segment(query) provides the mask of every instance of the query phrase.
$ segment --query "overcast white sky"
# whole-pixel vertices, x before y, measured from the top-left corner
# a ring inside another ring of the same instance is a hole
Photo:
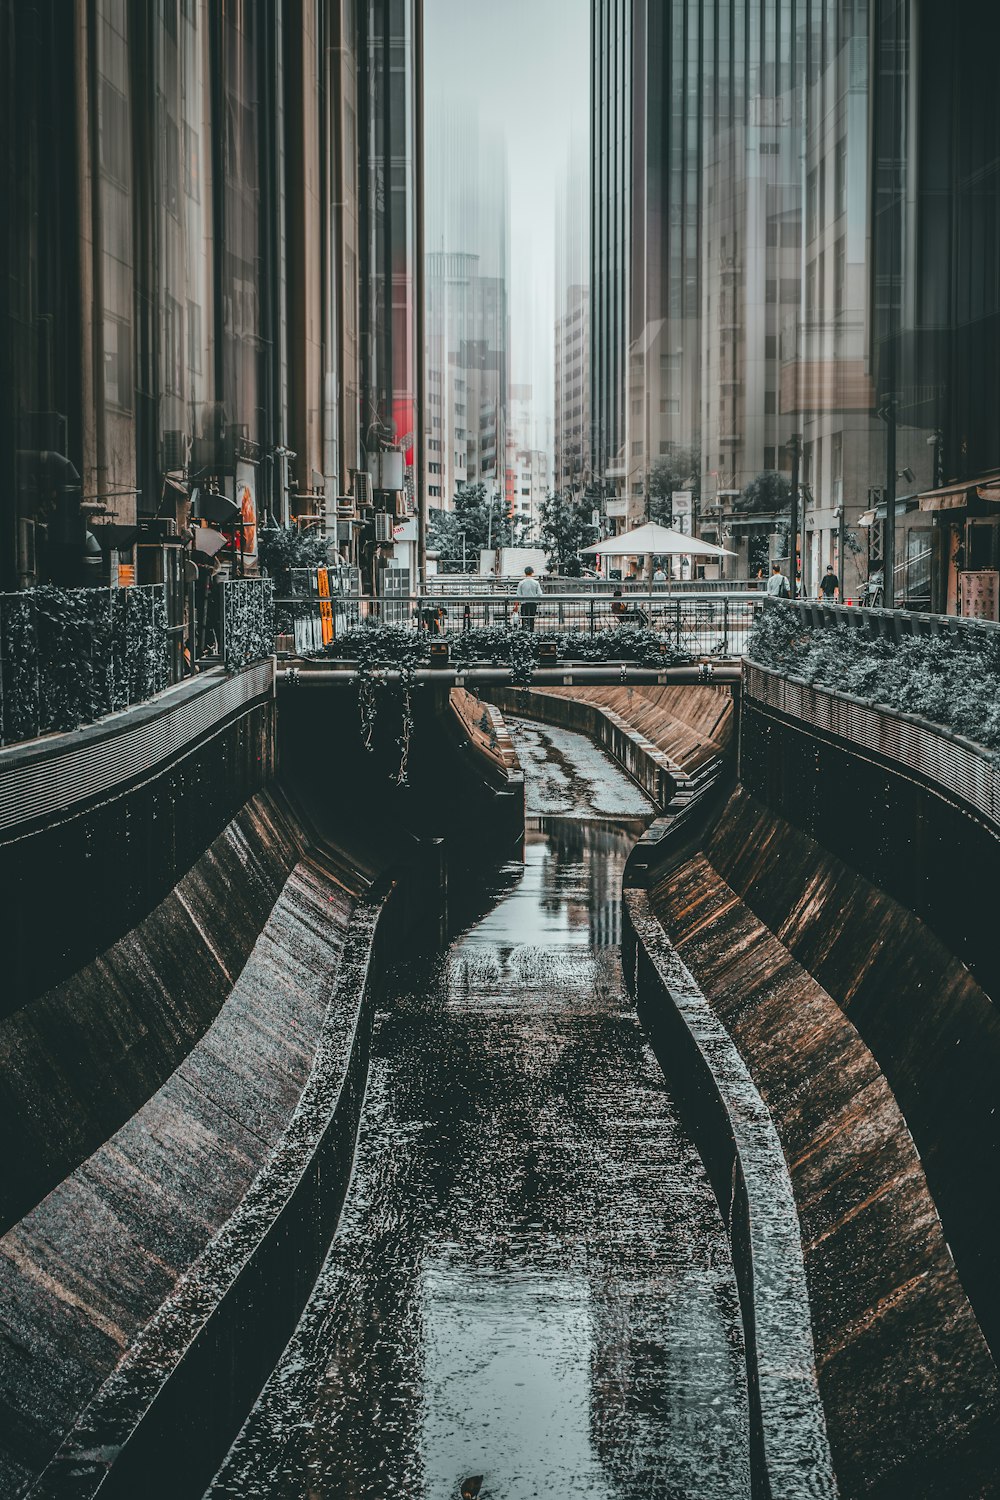
[[[475,100],[484,119],[502,126],[508,142],[511,204],[511,379],[518,384],[532,384],[538,417],[551,425],[554,303],[554,222],[556,183],[564,172],[571,134],[587,135],[589,103],[589,0],[425,0],[425,87],[429,105],[434,98]]]

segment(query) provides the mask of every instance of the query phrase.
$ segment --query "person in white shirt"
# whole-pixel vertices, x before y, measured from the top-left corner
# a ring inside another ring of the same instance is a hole
[[[771,597],[787,598],[791,595],[787,576],[782,573],[779,563],[773,562],[767,583],[767,592]]]
[[[652,581],[658,584],[667,582],[667,577],[662,565],[658,565],[653,574]]]
[[[537,601],[542,595],[541,584],[535,576],[533,568],[529,566],[524,569],[524,577],[519,581],[516,592],[519,603],[519,610],[521,629],[533,632],[535,627],[535,617],[538,606]]]

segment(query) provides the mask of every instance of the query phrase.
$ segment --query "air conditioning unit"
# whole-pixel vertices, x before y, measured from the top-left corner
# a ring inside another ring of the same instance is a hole
[[[370,461],[370,471],[374,488],[383,492],[394,492],[402,490],[404,478],[403,453],[392,448],[372,454]]]
[[[393,538],[394,516],[384,512],[378,512],[375,516],[375,534],[377,543],[391,543]]]
[[[370,473],[363,470],[351,470],[351,484],[354,500],[358,507],[372,504],[372,486]]]
[[[172,429],[163,431],[161,449],[161,466],[164,471],[182,471],[187,467],[189,443],[188,435],[185,431]]]

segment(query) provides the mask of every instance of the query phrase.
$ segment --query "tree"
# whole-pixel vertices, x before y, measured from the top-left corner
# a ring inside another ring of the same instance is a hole
[[[441,561],[461,563],[464,554],[467,570],[474,571],[478,564],[478,552],[490,546],[494,548],[512,546],[514,529],[503,498],[487,492],[484,483],[464,483],[456,488],[453,511],[431,511],[427,538],[429,548],[438,551]]]
[[[791,493],[791,482],[783,475],[775,471],[763,471],[745,486],[739,501],[739,508],[750,513],[781,512],[789,506]]]
[[[670,454],[659,460],[648,473],[646,486],[649,521],[669,527],[673,521],[673,505],[672,498],[674,491],[690,491],[696,508],[700,495],[700,479],[701,457],[697,448],[677,445],[673,448]]]
[[[592,522],[593,502],[588,498],[569,495],[564,492],[549,493],[542,505],[540,534],[543,547],[549,553],[558,574],[567,577],[577,577],[581,575],[580,549],[595,538],[595,529]]]

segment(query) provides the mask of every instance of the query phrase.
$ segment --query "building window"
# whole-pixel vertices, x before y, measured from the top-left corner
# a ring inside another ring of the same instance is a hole
[[[200,143],[198,135],[186,122],[183,127],[184,153],[183,169],[184,173],[184,190],[187,197],[196,202],[200,201],[201,192],[200,183],[201,176],[200,167]]]
[[[773,360],[777,358],[777,340],[776,335],[765,335],[765,358],[769,360]]]
[[[807,205],[807,238],[811,241],[817,236],[819,224],[818,213],[819,212],[818,193],[818,172],[814,170],[808,174],[806,199]]]
[[[164,300],[163,313],[163,367],[164,387],[167,392],[179,394],[183,391],[183,374],[184,370],[183,351],[183,313],[181,305],[167,293]]]
[[[634,458],[640,456],[642,452],[642,440],[634,440],[631,445],[631,454]]]
[[[440,486],[433,486],[429,486],[429,496],[433,498],[439,498],[441,495],[441,490]]]
[[[123,410],[130,410],[132,403],[131,356],[131,330],[128,324],[116,318],[105,317],[103,326],[104,334],[104,392],[107,403]]]
[[[202,369],[202,324],[201,307],[197,302],[189,301],[187,306],[188,360],[188,369],[198,374]]]
[[[843,313],[845,296],[846,272],[846,237],[841,236],[836,245],[834,255],[834,310],[837,317]]]
[[[442,465],[438,462],[430,462],[428,466],[430,474],[440,475],[442,471]]]
[[[842,216],[847,210],[847,144],[846,136],[840,138],[836,145],[835,164],[835,199],[834,212],[837,217]]]
[[[773,390],[766,390],[764,398],[764,408],[765,414],[775,414],[776,410],[776,392]]]
[[[128,187],[129,145],[129,128],[127,97],[106,79],[102,79],[100,89],[100,118],[99,123],[101,168],[106,176],[123,186]]]
[[[163,206],[175,217],[179,216],[180,201],[180,133],[177,123],[168,115],[160,135],[162,154],[162,171],[161,194]]]
[[[783,304],[795,304],[799,302],[801,297],[801,281],[797,278],[781,278],[781,294],[780,299]]]
[[[766,302],[773,303],[777,301],[777,280],[768,278],[765,283],[765,294]]]
[[[831,439],[831,500],[834,505],[840,505],[843,500],[843,432],[836,432]]]
[[[765,446],[764,451],[764,469],[767,471],[774,471],[775,467],[775,450],[774,446]]]
[[[675,416],[680,414],[680,402],[679,398],[661,398],[659,405],[660,413]]]

